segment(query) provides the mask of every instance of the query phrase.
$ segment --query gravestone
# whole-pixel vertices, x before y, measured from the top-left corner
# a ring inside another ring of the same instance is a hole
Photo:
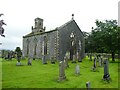
[[[100,56],[98,58],[100,68],[102,65],[102,60]]]
[[[73,55],[73,59],[72,63],[76,63],[76,57],[77,56]]]
[[[54,57],[51,57],[51,64],[55,64],[55,60]]]
[[[16,65],[17,66],[22,66],[22,63],[21,62],[17,62]]]
[[[90,82],[88,82],[90,81],[86,82],[86,86],[87,90],[90,90]]]
[[[65,68],[69,68],[68,61],[68,59],[66,55],[64,58],[65,66]]]
[[[108,65],[109,63],[107,59],[105,59],[104,62],[104,71],[103,80],[109,80],[110,78],[109,69]]]
[[[47,64],[46,56],[44,54],[42,58],[42,63],[45,64]]]
[[[76,65],[75,69],[75,73],[76,75],[80,75],[80,69],[79,65]]]
[[[28,60],[28,65],[32,65],[32,58],[29,57]]]
[[[65,65],[64,61],[60,61],[59,64],[59,81],[65,80],[66,79],[65,72]]]
[[[96,70],[96,57],[94,57],[93,67],[92,70]]]
[[[89,53],[89,58],[91,62],[92,60],[92,55],[93,54]]]

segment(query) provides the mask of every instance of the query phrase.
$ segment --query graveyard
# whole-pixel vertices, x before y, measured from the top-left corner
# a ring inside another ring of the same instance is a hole
[[[27,65],[27,58],[21,60],[22,66],[16,66],[17,61],[14,57],[12,60],[8,60],[2,59],[0,61],[2,61],[2,88],[86,88],[86,82],[90,82],[90,88],[118,88],[118,62],[117,58],[115,62],[111,62],[113,61],[110,59],[109,60],[109,69],[110,79],[109,81],[103,80],[104,71],[104,67],[102,65],[100,68],[98,60],[97,62],[96,60],[96,71],[93,71],[92,69],[94,60],[90,61],[87,55],[81,62],[76,61],[76,63],[71,63],[73,62],[69,60],[68,63],[69,67],[65,69],[65,73],[66,79],[61,81],[59,81],[59,63],[57,62],[54,63],[56,64],[51,64],[50,60],[47,60],[47,64],[42,64],[42,61],[39,59],[32,60],[32,65]],[[76,75],[75,70],[77,64],[79,67],[79,74],[77,74]]]

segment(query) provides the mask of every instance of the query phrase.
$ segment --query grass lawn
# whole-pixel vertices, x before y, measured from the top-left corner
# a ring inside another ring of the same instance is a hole
[[[97,70],[99,71],[95,72],[91,71],[91,69],[93,65],[93,61],[89,61],[87,57],[82,61],[84,62],[71,63],[71,61],[70,60],[69,65],[70,67],[65,70],[65,75],[66,73],[67,80],[60,82],[58,82],[59,71],[59,67],[58,62],[55,64],[51,64],[48,60],[48,64],[43,65],[41,62],[41,60],[33,60],[32,62],[32,66],[28,66],[27,64],[27,60],[21,60],[21,61],[24,66],[16,66],[16,59],[11,60],[13,61],[2,60],[2,88],[86,88],[86,82],[89,81],[91,82],[91,88],[118,88],[118,63],[109,63],[109,69],[111,80],[109,83],[105,81],[102,80],[103,74],[103,67],[97,67]],[[75,67],[77,64],[80,65],[80,75],[75,75]]]

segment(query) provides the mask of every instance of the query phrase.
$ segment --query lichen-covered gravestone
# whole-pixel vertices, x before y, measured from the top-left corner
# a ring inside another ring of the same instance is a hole
[[[59,80],[57,81],[61,81],[66,79],[65,72],[65,65],[64,61],[60,61],[59,64]]]
[[[103,80],[110,80],[109,68],[108,65],[109,63],[107,59],[105,57],[104,64],[104,71]]]

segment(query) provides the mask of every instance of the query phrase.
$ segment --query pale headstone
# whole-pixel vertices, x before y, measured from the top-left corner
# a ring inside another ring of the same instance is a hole
[[[68,61],[68,59],[66,55],[64,58],[65,66],[65,68],[69,68]]]
[[[17,62],[16,65],[17,66],[22,66],[21,62]]]
[[[98,57],[99,64],[100,68],[102,65],[102,61],[101,57]]]
[[[32,58],[28,58],[28,65],[32,65]]]
[[[76,63],[76,57],[77,56],[73,55],[73,59],[72,63]]]
[[[65,80],[66,79],[65,72],[65,66],[64,61],[60,61],[59,64],[59,81]]]
[[[90,81],[86,82],[86,86],[87,90],[90,90],[90,82],[88,82]]]
[[[80,74],[80,69],[79,65],[76,65],[75,70],[75,74],[78,75]]]
[[[109,63],[107,59],[105,59],[104,62],[104,71],[103,80],[109,80],[110,78],[109,69],[108,65]]]

